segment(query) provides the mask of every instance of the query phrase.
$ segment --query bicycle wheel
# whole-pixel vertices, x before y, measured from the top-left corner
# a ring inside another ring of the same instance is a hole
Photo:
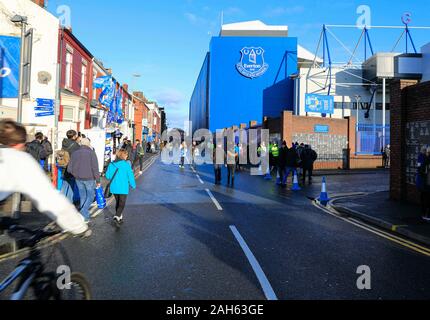
[[[76,300],[78,301],[81,300],[85,301],[86,300],[91,300],[92,295],[91,294],[90,286],[83,274],[77,273],[72,273],[71,278],[69,285],[70,285],[69,289],[60,290],[59,300]]]

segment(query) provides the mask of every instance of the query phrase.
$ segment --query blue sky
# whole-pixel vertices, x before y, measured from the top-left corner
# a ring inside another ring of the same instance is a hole
[[[359,16],[356,9],[361,5],[368,5],[371,10],[371,25],[401,25],[401,17],[404,12],[411,12],[413,26],[430,26],[430,2],[426,0],[418,1],[407,1],[377,0],[368,1],[338,0],[325,1],[307,0],[298,1],[258,0],[170,0],[166,1],[146,0],[49,0],[48,9],[58,17],[57,10],[62,4],[71,8],[71,23],[74,33],[98,59],[102,60],[106,67],[112,68],[115,76],[121,83],[127,83],[133,88],[143,91],[148,98],[156,100],[167,109],[169,125],[183,127],[183,121],[188,118],[188,104],[211,37],[219,34],[221,11],[224,11],[224,23],[228,23],[259,19],[268,24],[280,24],[290,26],[290,36],[299,37],[299,43],[314,53],[323,24],[355,24]],[[383,50],[390,51],[402,31],[397,30],[391,31],[372,29],[371,36],[375,51]],[[360,34],[360,30],[334,30],[335,35],[352,50]],[[417,48],[430,41],[430,31],[412,30]],[[331,37],[333,55],[340,61],[344,59],[345,50]],[[133,80],[134,72],[143,75],[139,80]]]

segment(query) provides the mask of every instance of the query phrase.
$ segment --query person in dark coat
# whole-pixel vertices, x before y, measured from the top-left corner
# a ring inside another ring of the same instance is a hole
[[[294,178],[294,174],[297,174],[297,169],[299,165],[299,157],[294,144],[294,147],[289,149],[288,150],[286,157],[286,169],[285,184],[290,174],[291,173],[292,173]]]
[[[67,166],[61,169],[65,170],[62,173],[62,182],[61,193],[69,199],[71,203],[77,202],[79,198],[77,194],[77,190],[75,178],[67,170]],[[67,138],[62,141],[62,150],[67,152],[69,156],[69,160],[72,156],[77,150],[79,150],[80,146],[77,141],[78,139],[78,133],[74,130],[69,130],[66,134]]]
[[[309,180],[309,184],[312,184],[312,180],[314,165],[315,162],[318,158],[316,151],[312,149],[310,145],[306,145],[304,150],[302,151],[301,155],[301,159],[303,171],[303,182],[305,185],[306,179],[306,175],[308,172]]]
[[[90,216],[89,209],[95,198],[95,189],[100,187],[100,174],[96,152],[91,147],[90,139],[84,138],[81,141],[81,147],[73,153],[67,171],[75,177],[80,197],[80,211],[86,222],[90,222]]]
[[[287,182],[286,169],[287,158],[289,150],[286,141],[284,141],[281,148],[279,152],[279,155],[278,168],[280,176],[280,180],[283,188],[284,186],[285,188]]]

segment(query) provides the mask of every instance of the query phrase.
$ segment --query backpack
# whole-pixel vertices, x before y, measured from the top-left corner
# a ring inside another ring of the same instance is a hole
[[[44,158],[45,152],[45,151],[42,145],[39,143],[35,141],[32,142],[27,144],[26,147],[26,152],[30,154],[36,161],[39,161]]]
[[[48,157],[52,155],[53,153],[52,144],[47,140],[46,140],[42,143],[42,147],[43,146],[46,153],[47,158]]]
[[[59,150],[61,151],[57,151],[56,158],[57,163],[58,167],[63,168],[67,168],[68,164],[69,166],[70,159],[70,155],[68,151],[64,150]]]

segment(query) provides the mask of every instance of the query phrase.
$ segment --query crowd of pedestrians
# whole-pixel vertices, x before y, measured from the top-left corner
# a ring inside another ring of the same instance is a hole
[[[291,174],[294,179],[295,174],[299,179],[301,176],[304,185],[306,182],[306,176],[310,185],[312,182],[314,164],[318,158],[318,154],[310,145],[300,144],[296,142],[289,148],[285,140],[280,148],[277,142],[271,143],[269,147],[270,170],[270,174],[274,171],[279,177],[279,183],[282,187],[286,187],[288,178]]]

